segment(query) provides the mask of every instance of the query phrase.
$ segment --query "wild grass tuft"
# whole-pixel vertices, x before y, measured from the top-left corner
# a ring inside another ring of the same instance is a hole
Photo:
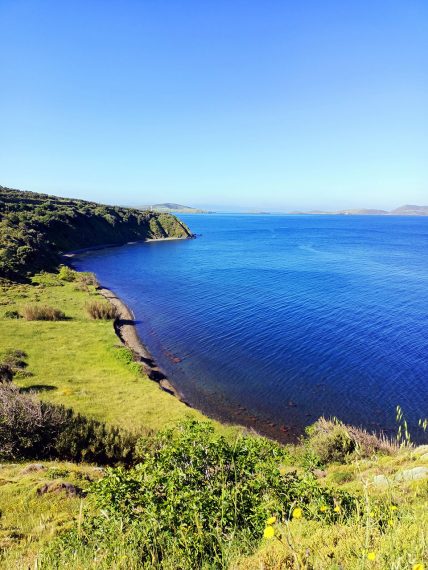
[[[28,321],[56,321],[65,320],[65,316],[64,312],[58,309],[45,305],[31,304],[27,304],[22,309],[22,314],[24,318]]]
[[[94,300],[87,303],[86,306],[86,310],[91,319],[113,320],[118,317],[118,312],[115,306],[107,301]]]

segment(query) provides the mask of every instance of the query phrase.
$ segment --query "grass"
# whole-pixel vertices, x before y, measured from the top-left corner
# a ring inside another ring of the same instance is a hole
[[[376,448],[367,434],[358,433],[359,442],[368,452],[360,457],[336,426],[330,434],[324,422],[319,422],[317,431],[312,433],[311,449],[304,445],[288,447],[289,457],[283,469],[304,474],[324,452],[322,485],[363,496],[365,508],[347,522],[339,516],[334,524],[302,518],[287,522],[280,520],[274,524],[275,537],[269,540],[262,536],[244,547],[253,554],[243,555],[243,544],[232,540],[227,557],[229,570],[336,569],[409,569],[422,570],[420,564],[428,565],[428,487],[426,478],[420,481],[397,481],[395,476],[404,470],[428,465],[428,447],[415,449],[399,448],[382,443]],[[91,319],[86,310],[87,304],[102,300],[89,279],[84,285],[50,274],[34,277],[33,285],[0,286],[0,356],[11,350],[23,350],[28,366],[16,373],[13,382],[25,390],[33,391],[42,399],[69,407],[87,416],[133,431],[160,430],[186,418],[203,419],[202,414],[187,407],[142,374],[127,350],[120,346],[111,321]],[[39,496],[36,489],[51,480],[68,481],[85,489],[91,481],[101,477],[101,472],[94,466],[61,462],[43,462],[43,469],[26,474],[24,463],[0,464],[0,568],[35,568],[40,554],[58,533],[76,526],[93,508],[88,500],[69,496],[63,491]],[[66,317],[65,321],[29,321],[17,317],[27,305],[48,306],[63,311]],[[120,532],[113,539],[112,551],[120,553],[121,559],[115,567],[133,568],[130,546]],[[375,485],[374,478],[379,475],[387,477],[388,485]],[[237,433],[233,428],[215,426],[224,434]],[[97,565],[89,561],[78,568],[113,567]]]
[[[23,388],[36,391],[41,399],[69,407],[87,416],[135,431],[142,429],[157,430],[188,416],[201,419],[203,414],[189,408],[172,396],[162,391],[157,384],[141,374],[134,365],[123,358],[111,321],[92,320],[85,309],[87,302],[103,300],[93,287],[89,287],[89,292],[78,290],[76,283],[62,281],[52,274],[45,274],[34,278],[34,285],[22,285],[4,286],[0,289],[0,353],[10,349],[18,349],[27,352],[28,369],[32,376],[15,379],[15,383]],[[49,305],[64,312],[68,320],[62,321],[29,321],[4,317],[6,312],[13,311],[21,312],[30,304]]]
[[[253,555],[240,558],[231,566],[231,570],[340,569],[355,570],[360,569],[421,570],[420,563],[427,569],[428,557],[428,480],[399,482],[393,480],[392,476],[406,469],[428,464],[428,445],[415,450],[399,449],[391,456],[376,456],[362,460],[356,458],[348,464],[333,464],[329,466],[323,484],[364,496],[366,508],[346,524],[340,520],[332,527],[317,521],[301,519],[275,525],[275,537],[270,540],[263,539],[260,547]],[[388,486],[375,486],[373,477],[380,474],[392,477]],[[385,521],[379,526],[379,520]]]
[[[47,545],[58,532],[68,529],[79,516],[82,501],[80,498],[67,496],[64,492],[58,493],[49,493],[42,496],[37,495],[37,489],[61,475],[58,480],[70,482],[84,489],[88,487],[90,480],[96,480],[101,474],[99,470],[91,466],[60,462],[44,462],[42,470],[25,474],[25,469],[30,463],[6,464],[0,465],[0,567],[5,569],[34,567],[34,561],[39,550]]]

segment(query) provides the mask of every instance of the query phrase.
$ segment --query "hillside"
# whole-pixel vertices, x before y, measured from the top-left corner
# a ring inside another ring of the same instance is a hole
[[[53,269],[58,263],[60,254],[67,251],[106,244],[121,244],[131,241],[169,237],[186,238],[192,235],[187,226],[170,214],[126,208],[109,206],[81,200],[64,198],[7,188],[0,186],[0,277],[15,279],[21,279],[32,273],[44,269]]]
[[[424,216],[428,215],[428,206],[408,205],[404,205],[389,212],[392,215],[409,215],[413,216],[416,215],[420,216],[420,215]]]

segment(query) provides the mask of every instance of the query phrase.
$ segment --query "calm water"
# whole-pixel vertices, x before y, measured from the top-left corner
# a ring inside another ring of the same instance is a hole
[[[77,269],[94,271],[103,285],[111,288],[132,308],[138,321],[139,334],[172,381],[191,404],[217,417],[250,425],[265,433],[282,437],[292,437],[322,414],[372,429],[396,432],[395,407],[400,404],[416,437],[418,418],[428,416],[428,218],[382,217],[187,215],[181,217],[199,236],[196,240],[138,244],[88,253],[76,259]]]

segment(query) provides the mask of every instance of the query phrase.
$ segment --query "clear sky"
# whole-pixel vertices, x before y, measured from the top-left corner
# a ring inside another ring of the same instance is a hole
[[[366,207],[390,208],[406,203],[428,204],[428,0],[115,0],[0,0],[1,49],[0,54],[0,185],[96,200],[107,203],[144,204],[168,201],[208,207],[272,209]]]

